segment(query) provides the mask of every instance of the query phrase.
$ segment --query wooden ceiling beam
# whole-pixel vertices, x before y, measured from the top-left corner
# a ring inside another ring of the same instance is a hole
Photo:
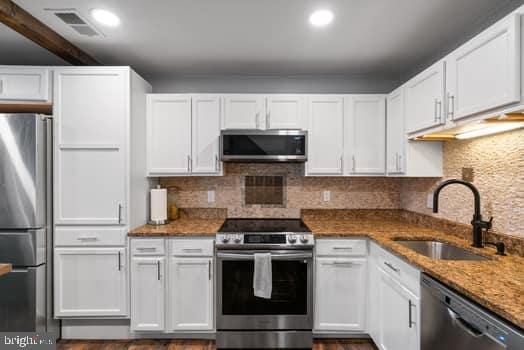
[[[74,65],[101,65],[98,61],[74,45],[26,11],[10,0],[0,0],[0,22],[21,34],[30,40],[68,62]]]

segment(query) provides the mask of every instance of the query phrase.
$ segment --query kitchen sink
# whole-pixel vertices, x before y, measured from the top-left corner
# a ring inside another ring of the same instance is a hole
[[[451,244],[439,241],[423,240],[397,240],[396,242],[420,254],[436,260],[469,260],[476,261],[489,260],[489,258],[474,253],[467,250]]]

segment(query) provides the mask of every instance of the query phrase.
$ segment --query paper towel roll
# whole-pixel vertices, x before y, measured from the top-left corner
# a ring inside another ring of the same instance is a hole
[[[159,185],[156,189],[151,189],[151,206],[150,211],[151,215],[151,220],[153,223],[158,222],[158,223],[167,221],[167,189],[161,189]]]

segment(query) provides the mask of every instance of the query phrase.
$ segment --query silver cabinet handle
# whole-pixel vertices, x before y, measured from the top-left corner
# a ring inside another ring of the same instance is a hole
[[[137,247],[136,250],[141,251],[156,251],[156,248],[154,247]]]
[[[257,112],[256,115],[256,129],[259,129],[259,112]]]
[[[118,223],[120,224],[122,221],[122,206],[123,208],[122,204],[118,204]]]
[[[343,156],[340,156],[340,171],[343,175],[344,171]]]
[[[442,122],[442,101],[438,100],[437,99],[438,112],[437,116],[438,116],[437,118],[439,122]]]
[[[356,172],[356,160],[354,154],[352,157],[352,172]]]
[[[119,250],[118,255],[118,271],[121,271],[121,266],[122,268],[121,263],[121,253]]]
[[[336,261],[332,263],[332,265],[339,266],[351,266],[354,264],[351,262],[344,262],[340,261]]]
[[[402,172],[402,156],[400,153],[398,156],[398,171],[401,172]]]
[[[183,251],[188,252],[201,252],[204,250],[201,248],[183,248]]]
[[[437,109],[438,99],[435,99],[434,102],[434,122],[437,122],[438,119],[437,114]]]
[[[215,155],[215,169],[218,173],[219,169],[219,166],[218,155]]]
[[[98,237],[79,237],[76,239],[83,242],[86,241],[98,241]]]
[[[395,153],[396,169],[397,173],[399,170],[399,164],[398,153]]]
[[[408,323],[409,328],[413,328],[412,327],[415,323],[412,319],[412,307],[415,306],[411,301],[412,300],[408,300],[409,313],[407,314],[409,315],[408,319],[409,325]]]
[[[398,273],[399,271],[400,273],[400,269],[396,268],[390,263],[385,261],[384,264],[385,265],[392,270]]]
[[[266,115],[266,129],[270,129],[270,111],[268,111]]]
[[[0,79],[0,94],[3,94],[4,90],[3,88],[4,86],[3,81],[4,80]]]
[[[157,278],[159,282],[161,278],[160,267],[160,260],[157,260]]]
[[[452,122],[453,120],[454,122],[454,115],[455,101],[455,97],[449,93],[448,94],[448,116]]]
[[[191,172],[191,156],[189,155],[187,155],[187,171],[190,172]]]
[[[352,247],[346,247],[341,246],[337,247],[334,247],[331,249],[336,250],[351,250],[354,248]]]
[[[212,276],[211,267],[211,260],[208,260],[208,278],[210,281]]]

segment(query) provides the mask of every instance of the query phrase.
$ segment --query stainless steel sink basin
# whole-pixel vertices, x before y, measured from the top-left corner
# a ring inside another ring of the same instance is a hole
[[[420,254],[436,260],[469,260],[476,261],[489,260],[489,258],[473,253],[465,249],[444,242],[420,240],[397,240],[396,242]]]

